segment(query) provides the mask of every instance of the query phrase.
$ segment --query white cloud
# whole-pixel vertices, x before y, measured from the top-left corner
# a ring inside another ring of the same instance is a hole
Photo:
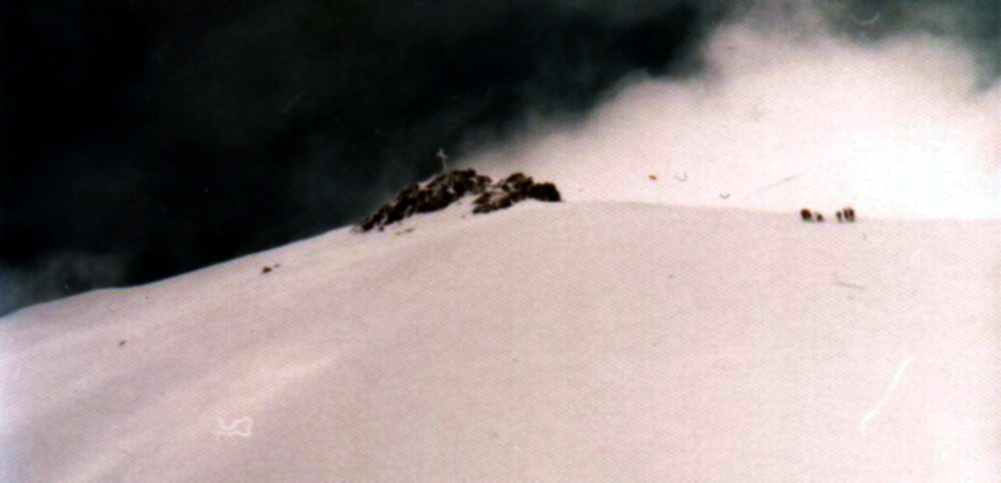
[[[899,218],[992,218],[1001,216],[1001,88],[977,93],[974,58],[960,46],[928,36],[897,37],[875,44],[859,45],[820,30],[815,21],[807,24],[814,30],[757,25],[745,22],[720,28],[706,46],[707,74],[690,80],[632,79],[581,125],[567,129],[555,126],[531,128],[521,139],[480,153],[469,164],[494,175],[522,169],[539,179],[555,181],[568,200],[610,199],[690,205],[726,206],[773,211],[795,211],[804,206],[831,212],[850,203],[864,216]]]

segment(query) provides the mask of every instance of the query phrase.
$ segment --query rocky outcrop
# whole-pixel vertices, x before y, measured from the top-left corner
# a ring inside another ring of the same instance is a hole
[[[442,210],[468,195],[475,195],[473,214],[481,214],[507,208],[518,202],[528,199],[534,199],[547,202],[561,202],[560,193],[552,183],[535,183],[532,178],[520,173],[515,173],[495,183],[490,177],[478,174],[472,168],[464,170],[450,170],[440,174],[424,185],[412,184],[399,193],[393,201],[385,204],[357,226],[362,231],[368,231],[374,228],[382,229],[386,226],[417,214]]]
[[[547,202],[561,202],[561,196],[553,183],[536,184],[531,177],[528,177],[521,173],[514,173],[507,178],[490,187],[488,191],[480,195],[474,202],[475,206],[473,213],[478,214],[487,213],[509,207],[518,202],[528,199],[534,199]]]

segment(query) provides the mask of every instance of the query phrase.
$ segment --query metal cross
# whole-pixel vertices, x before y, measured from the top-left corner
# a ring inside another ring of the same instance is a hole
[[[443,149],[443,148],[440,147],[436,155],[441,161],[443,166],[443,170],[447,171],[447,161],[448,157],[445,153]]]

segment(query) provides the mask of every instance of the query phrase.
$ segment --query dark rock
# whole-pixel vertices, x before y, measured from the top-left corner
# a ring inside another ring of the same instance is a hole
[[[376,212],[359,223],[357,228],[365,232],[377,227],[381,230],[386,226],[419,213],[428,213],[444,209],[468,195],[475,196],[473,213],[480,214],[507,208],[518,202],[531,198],[542,201],[555,202],[562,201],[559,192],[552,183],[535,184],[532,178],[520,173],[515,173],[493,185],[489,177],[477,174],[473,169],[447,171],[436,176],[424,185],[412,184],[399,193],[393,201],[382,206]]]
[[[514,193],[526,191],[533,183],[532,178],[524,175],[523,173],[518,172],[513,174],[500,183],[500,187],[505,191],[510,193]]]
[[[561,196],[554,184],[550,183],[535,184],[529,189],[528,196],[533,199],[546,202],[561,202]]]
[[[561,201],[561,196],[553,183],[535,184],[532,178],[520,173],[514,173],[504,180],[499,182],[475,200],[473,214],[482,214],[506,208],[526,199],[533,199],[550,202],[556,202]]]
[[[474,214],[482,214],[507,208],[513,205],[514,202],[510,194],[502,192],[494,192],[492,193],[486,193],[477,199],[473,211]]]

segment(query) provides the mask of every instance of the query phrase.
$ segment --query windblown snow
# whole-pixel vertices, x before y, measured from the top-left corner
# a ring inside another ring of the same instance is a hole
[[[796,213],[778,214],[612,202],[548,204],[529,202],[488,216],[472,217],[464,206],[408,220],[383,232],[361,234],[345,229],[143,287],[101,291],[26,309],[0,320],[0,481],[997,481],[1001,476],[1001,291],[997,221],[896,221],[865,219],[853,224],[803,224]]]

